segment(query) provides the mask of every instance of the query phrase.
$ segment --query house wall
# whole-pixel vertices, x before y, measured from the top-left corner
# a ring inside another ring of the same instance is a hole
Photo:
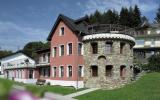
[[[30,63],[30,65],[34,65],[35,63],[35,61],[29,57],[28,57],[25,55],[21,53],[19,53],[17,54],[3,58],[4,59],[1,59],[2,73],[4,73],[4,70],[7,68],[14,68],[23,66],[25,66],[20,64],[25,62],[23,61],[27,59],[28,59]],[[8,66],[8,63],[12,64],[14,66]]]
[[[51,56],[50,60],[51,70],[50,69],[51,73],[51,79],[56,80],[61,80],[76,81],[78,79],[78,80],[82,80],[82,78],[78,78],[77,77],[77,73],[78,67],[76,66],[80,65],[84,65],[83,57],[82,55],[78,55],[77,53],[78,49],[77,50],[78,46],[78,43],[81,42],[81,39],[78,39],[77,35],[62,21],[61,20],[57,27],[51,40]],[[67,55],[67,43],[72,43],[72,53],[71,55]],[[72,67],[72,77],[67,77],[67,66],[68,66],[71,65]],[[59,68],[62,64],[64,67],[64,77],[59,77]],[[64,56],[59,56],[59,47],[60,45],[64,45]],[[59,36],[59,31],[62,26],[64,27],[64,36]],[[57,76],[55,77],[53,77],[53,67],[57,67],[57,72],[56,70]],[[56,57],[53,57],[53,47],[57,47],[57,50]]]
[[[134,45],[134,41],[130,42],[129,41],[125,39],[105,37],[106,38],[99,38],[97,37],[96,39],[86,38],[84,36],[84,39],[88,39],[89,40],[84,40],[84,58],[85,62],[84,75],[84,83],[85,87],[103,87],[109,89],[111,89],[119,87],[129,82],[133,74],[133,72],[131,68],[131,65],[133,68],[133,50],[132,46]],[[107,54],[106,51],[106,45],[105,47],[107,41],[112,42],[112,49],[111,53]],[[96,42],[98,45],[98,52],[95,54],[92,53],[92,49],[91,44],[92,42]],[[98,75],[96,76],[92,76],[92,70],[91,66],[97,66],[98,70]],[[113,67],[110,72],[111,72],[111,76],[107,76],[106,73],[106,66],[108,65],[112,65]],[[120,53],[120,43],[124,42],[125,44],[123,48],[123,53]],[[125,66],[125,67],[122,72],[123,74],[123,78],[120,74],[120,66]],[[94,38],[94,35],[93,36]]]

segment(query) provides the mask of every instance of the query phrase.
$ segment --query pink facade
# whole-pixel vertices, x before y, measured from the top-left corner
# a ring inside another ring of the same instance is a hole
[[[64,23],[65,22],[61,20],[58,24],[55,30],[51,39],[51,52],[50,61],[51,71],[50,69],[51,73],[51,79],[56,80],[69,80],[76,81],[77,79],[82,80],[82,78],[80,77],[78,77],[78,66],[82,66],[84,65],[83,56],[78,54],[78,43],[81,43],[81,39],[78,39],[77,33],[74,32]],[[72,43],[72,54],[67,54],[67,45],[68,43]],[[68,78],[67,75],[67,68],[68,66],[72,66],[72,76]],[[60,50],[59,50],[60,45],[64,45],[64,55],[62,56],[59,55]],[[59,77],[60,67],[61,66],[65,67],[64,68],[64,75],[63,77]],[[60,31],[61,27],[64,27],[64,35],[60,36]],[[57,48],[56,52],[56,56],[54,58],[53,55],[53,48],[55,47]],[[54,74],[53,71],[53,67],[56,67],[56,76],[52,75]]]
[[[39,74],[37,70],[33,68],[21,68],[19,69],[11,69],[5,70],[5,74],[6,78],[15,79],[15,78],[22,79],[34,79],[38,78]]]

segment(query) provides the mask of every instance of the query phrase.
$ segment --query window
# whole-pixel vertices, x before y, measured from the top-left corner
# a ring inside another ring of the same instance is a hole
[[[155,40],[153,39],[151,39],[151,45],[154,46],[155,44]]]
[[[63,36],[64,34],[64,27],[61,27],[60,30],[60,36]]]
[[[120,54],[123,54],[123,50],[125,45],[125,43],[120,43]]]
[[[56,77],[56,72],[57,68],[55,67],[53,67],[53,77]]]
[[[46,56],[47,55],[43,54],[43,62],[46,62]]]
[[[94,42],[95,43],[91,43],[92,51],[93,54],[97,54],[98,52],[98,44]]]
[[[120,66],[120,77],[124,78],[125,74],[125,66],[121,65],[123,66]]]
[[[53,49],[52,56],[55,57],[56,57],[57,49],[57,47],[54,47]]]
[[[62,77],[64,76],[64,67],[62,66],[60,66],[60,69],[59,76]]]
[[[72,66],[68,66],[68,77],[72,77]]]
[[[136,40],[136,45],[144,45],[144,40]]]
[[[48,58],[48,64],[50,61],[50,53],[47,54]]]
[[[106,54],[110,54],[112,51],[112,42],[106,42]]]
[[[64,45],[60,45],[59,56],[63,56],[64,54]]]
[[[83,77],[83,66],[79,66],[78,69],[78,75],[79,77]]]
[[[82,55],[82,43],[78,43],[78,54],[81,55]]]
[[[72,54],[72,43],[68,43],[67,48],[67,53],[68,55]]]
[[[33,70],[29,70],[29,79],[32,79],[33,77]]]
[[[91,69],[92,77],[97,77],[98,75],[98,67],[96,66],[91,66]]]
[[[111,65],[107,65],[106,68],[106,76],[107,76],[111,77],[112,75],[112,70],[113,66]]]

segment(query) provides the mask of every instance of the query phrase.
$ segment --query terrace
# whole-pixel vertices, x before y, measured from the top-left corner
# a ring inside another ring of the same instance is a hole
[[[89,25],[87,29],[88,31],[88,33],[94,34],[109,33],[124,34],[131,36],[133,36],[137,33],[136,32],[134,28],[129,28],[129,27],[116,24],[96,24],[92,25]]]

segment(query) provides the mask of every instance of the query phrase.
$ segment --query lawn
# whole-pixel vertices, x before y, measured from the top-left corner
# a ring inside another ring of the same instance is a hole
[[[81,100],[160,100],[160,73],[149,73],[147,74],[142,77],[136,82],[128,85],[124,87],[119,89],[109,90],[98,90],[81,96],[77,97],[76,98],[76,99]]]
[[[25,87],[28,91],[32,92],[35,96],[40,97],[42,97],[44,93],[48,91],[64,95],[76,92],[81,90],[83,89],[76,90],[72,87],[68,87],[56,86],[51,86],[47,85],[41,86],[25,84],[20,83],[11,81],[9,80],[4,79],[0,79],[0,99],[1,100],[1,98],[6,99],[7,96],[13,85],[17,85]]]

